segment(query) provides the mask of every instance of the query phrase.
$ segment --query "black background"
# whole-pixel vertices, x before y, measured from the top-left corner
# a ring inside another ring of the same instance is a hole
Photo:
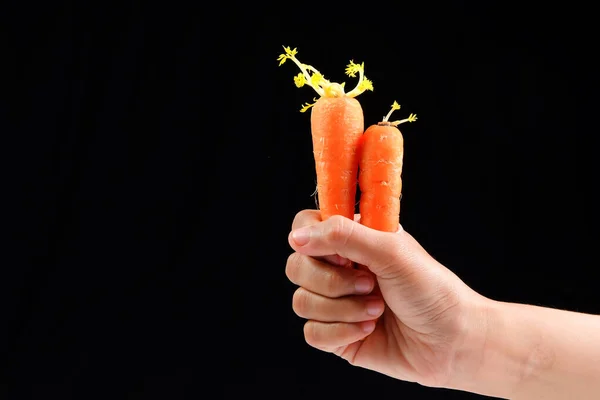
[[[6,399],[153,399],[236,398],[247,394],[275,398],[400,398],[473,399],[482,397],[391,380],[308,347],[302,336],[303,321],[291,311],[292,284],[286,280],[287,236],[295,212],[312,207],[315,182],[308,114],[298,113],[301,104],[315,97],[310,88],[295,88],[292,77],[298,72],[291,63],[279,67],[276,59],[284,45],[298,48],[301,61],[314,65],[333,81],[355,82],[342,74],[349,59],[364,63],[376,89],[360,96],[367,126],[381,118],[395,99],[402,105],[398,118],[414,111],[420,120],[404,126],[405,157],[401,224],[434,256],[481,293],[491,298],[599,313],[593,240],[595,233],[594,169],[598,79],[592,11],[575,3],[546,5],[481,2],[396,2],[333,6],[313,3],[239,4],[100,2],[21,2],[2,2],[3,77],[1,127],[4,168],[2,194],[6,201],[2,224],[6,234],[0,276],[0,367]]]

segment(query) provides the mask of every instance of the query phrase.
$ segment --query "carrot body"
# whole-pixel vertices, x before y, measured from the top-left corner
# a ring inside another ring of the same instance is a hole
[[[403,165],[403,157],[404,149],[403,136],[398,128],[388,123],[382,123],[368,127],[360,141],[359,180],[359,185],[361,192],[360,204],[361,224],[376,230],[390,232],[395,232],[399,229],[400,200],[402,189],[402,181],[401,176]]]
[[[353,219],[355,211],[358,171],[358,145],[364,130],[364,122],[363,111],[359,102],[355,98],[344,96],[339,97],[320,97],[313,106],[311,116],[311,130],[316,172],[318,202],[322,220],[326,220],[333,215],[341,215],[348,218]]]
[[[364,131],[364,120],[362,107],[355,97],[366,91],[373,91],[373,83],[364,75],[364,63],[356,63],[351,60],[346,68],[346,75],[359,78],[356,86],[349,91],[345,91],[345,83],[332,82],[324,77],[315,67],[301,62],[296,57],[298,49],[284,46],[284,52],[277,58],[280,66],[289,60],[296,64],[300,71],[294,78],[294,84],[298,87],[309,86],[320,96],[311,103],[305,103],[299,111],[304,112],[311,108],[311,130],[317,182],[317,198],[322,220],[326,220],[335,214],[353,219],[355,210],[358,175],[358,146],[360,138]]]

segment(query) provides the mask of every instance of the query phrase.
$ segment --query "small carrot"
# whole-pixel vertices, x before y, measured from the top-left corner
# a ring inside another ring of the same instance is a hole
[[[393,111],[400,109],[400,105],[394,101],[392,108],[382,121],[369,127],[361,138],[359,168],[359,185],[361,192],[359,208],[361,216],[361,224],[377,230],[389,232],[395,232],[399,229],[400,204],[402,189],[402,177],[404,147],[403,136],[397,126],[405,122],[414,122],[417,118],[415,114],[411,114],[407,119],[392,122],[388,121]]]
[[[311,132],[316,173],[318,202],[322,220],[326,220],[333,215],[340,215],[353,219],[356,206],[356,196],[358,176],[358,143],[364,131],[364,117],[362,107],[355,97],[367,90],[373,90],[372,82],[364,76],[364,63],[358,65],[351,60],[346,69],[346,74],[351,77],[359,76],[357,86],[348,92],[344,90],[345,83],[341,84],[329,81],[313,66],[301,63],[296,57],[297,49],[284,46],[284,53],[279,56],[280,66],[287,60],[293,61],[301,71],[293,78],[297,87],[311,86],[320,97],[314,99],[314,103],[306,103],[300,111],[305,112],[311,108]]]

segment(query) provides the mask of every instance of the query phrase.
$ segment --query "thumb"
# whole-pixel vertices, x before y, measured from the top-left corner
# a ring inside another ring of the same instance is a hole
[[[342,216],[336,215],[324,221],[311,226],[302,227],[291,232],[288,239],[291,246],[295,251],[305,255],[315,257],[335,254],[367,267],[377,276],[383,278],[390,278],[397,277],[400,272],[401,266],[414,265],[424,258],[431,258],[412,236],[401,229],[398,233],[384,232],[374,230]]]

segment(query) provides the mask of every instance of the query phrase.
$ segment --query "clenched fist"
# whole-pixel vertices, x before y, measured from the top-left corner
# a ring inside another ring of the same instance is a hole
[[[304,330],[306,341],[318,349],[336,354],[354,365],[377,371],[402,380],[417,382],[423,385],[440,387],[446,385],[452,377],[455,368],[477,368],[460,363],[461,351],[469,334],[469,315],[477,312],[476,303],[481,298],[449,270],[435,260],[403,229],[396,233],[379,232],[360,225],[358,215],[354,221],[337,215],[322,223],[318,210],[306,210],[296,215],[288,241],[295,252],[287,259],[286,274],[290,281],[299,286],[293,297],[292,306],[297,315],[308,320]],[[347,268],[354,263],[364,268]]]

